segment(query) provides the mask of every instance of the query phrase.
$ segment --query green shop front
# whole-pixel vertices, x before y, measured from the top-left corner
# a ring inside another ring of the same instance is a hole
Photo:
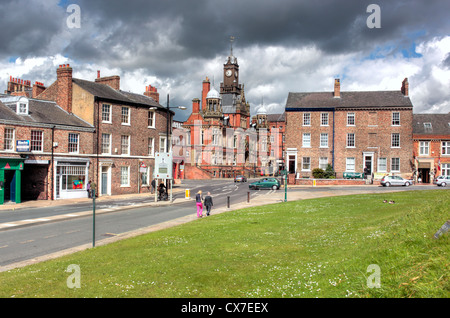
[[[22,187],[21,185],[22,173],[24,166],[24,159],[12,158],[0,158],[0,204],[4,204],[6,202],[10,202],[21,203],[21,199],[22,195],[21,191]]]

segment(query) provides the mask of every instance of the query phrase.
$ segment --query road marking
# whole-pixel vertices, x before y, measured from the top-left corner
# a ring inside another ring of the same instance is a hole
[[[5,246],[0,246],[0,248],[5,248],[9,246],[7,245],[3,245]]]
[[[69,231],[64,234],[70,234],[78,232],[80,232],[80,230],[72,230],[74,231]]]
[[[10,227],[17,226],[17,224],[5,223],[4,223],[0,225],[3,225],[1,226]]]
[[[45,236],[44,239],[53,238],[51,237],[55,237],[58,235],[48,235],[50,236]]]
[[[28,240],[26,241],[20,242],[20,244],[24,244],[36,241],[34,240]]]

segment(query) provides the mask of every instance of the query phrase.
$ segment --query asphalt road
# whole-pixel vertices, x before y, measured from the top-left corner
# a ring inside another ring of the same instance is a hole
[[[31,259],[85,244],[92,243],[93,229],[93,220],[92,216],[44,224],[37,224],[19,228],[0,231],[0,266],[6,265]],[[134,204],[153,202],[155,198],[150,196],[118,201],[119,200],[103,201],[96,205],[96,209],[112,207],[128,207],[109,213],[96,215],[95,225],[96,243],[113,236],[179,218],[184,216],[196,214],[195,201],[176,200],[182,203],[160,206],[152,206],[129,208]],[[274,190],[248,190],[248,183],[237,184],[228,180],[219,180],[201,181],[185,180],[182,187],[191,190],[191,198],[201,189],[205,195],[210,190],[214,201],[214,208],[225,207],[229,196],[231,205],[247,201],[247,193],[250,192],[252,200],[271,195]],[[66,206],[26,209],[17,210],[14,212],[0,211],[0,223],[36,218],[44,218],[54,215],[72,213],[92,210],[92,203],[87,203],[74,206]],[[289,194],[293,191],[314,192],[329,192],[346,190],[350,193],[361,190],[361,186],[348,187],[302,187],[289,189]],[[371,186],[370,192],[422,190],[422,189],[438,189],[438,187],[418,186],[390,188],[376,187]],[[175,198],[184,198],[184,190],[175,194]]]

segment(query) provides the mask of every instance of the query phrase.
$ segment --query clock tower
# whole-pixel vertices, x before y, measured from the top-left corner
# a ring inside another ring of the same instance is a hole
[[[231,46],[230,55],[228,56],[226,64],[224,64],[223,75],[223,83],[221,84],[220,91],[221,94],[226,93],[230,93],[240,95],[241,91],[241,86],[239,83],[239,66],[237,62],[237,58],[233,56],[233,50],[232,43],[235,37],[231,37],[230,42],[231,40]]]

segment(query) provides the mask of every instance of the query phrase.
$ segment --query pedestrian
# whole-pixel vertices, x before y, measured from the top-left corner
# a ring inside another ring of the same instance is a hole
[[[203,202],[202,192],[203,191],[199,190],[196,196],[196,202],[197,212],[197,216],[198,218],[202,217],[203,207],[202,200]]]
[[[153,194],[155,190],[156,185],[156,181],[154,178],[151,183],[151,194]]]
[[[209,216],[211,211],[211,207],[213,206],[213,201],[210,192],[208,192],[204,199],[204,204],[206,208],[206,215]]]
[[[91,190],[91,198],[95,197],[94,196],[95,194],[96,198],[98,196],[96,192],[96,184],[95,182],[91,182],[90,188]]]
[[[159,196],[159,200],[166,200],[165,195],[166,189],[166,185],[165,187],[164,183],[160,183],[159,187],[158,188]]]
[[[90,185],[91,187],[91,181],[90,179],[86,186],[86,189],[88,194],[88,198],[91,198]]]

